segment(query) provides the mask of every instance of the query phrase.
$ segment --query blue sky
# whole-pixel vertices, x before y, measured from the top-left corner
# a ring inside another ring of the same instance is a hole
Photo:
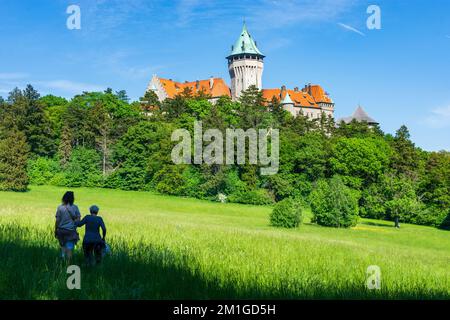
[[[360,103],[371,116],[379,121],[384,131],[392,133],[403,124],[408,126],[417,145],[427,150],[450,149],[450,2],[446,0],[287,0],[283,1],[267,0],[176,0],[172,1],[152,0],[41,0],[0,0],[0,95],[5,97],[12,88],[31,83],[43,94],[51,93],[69,98],[84,90],[125,89],[134,100],[142,95],[152,74],[181,81],[203,79],[213,76],[229,79],[225,57],[241,31],[243,18],[261,50],[266,56],[263,86],[269,88],[303,86],[308,83],[319,83],[330,93],[336,104],[336,117],[349,116]],[[382,30],[369,30],[366,26],[368,5],[378,5],[381,9]],[[81,10],[81,30],[68,30],[66,8],[73,4],[79,5]]]

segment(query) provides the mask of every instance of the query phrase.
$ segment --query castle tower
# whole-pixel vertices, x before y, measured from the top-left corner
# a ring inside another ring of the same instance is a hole
[[[255,85],[257,88],[262,89],[262,77],[264,65],[264,59],[265,57],[259,50],[256,43],[249,33],[244,22],[242,31],[234,46],[233,45],[231,54],[227,57],[229,72],[231,80],[231,95],[233,100],[237,100],[243,91],[247,90],[251,85]]]

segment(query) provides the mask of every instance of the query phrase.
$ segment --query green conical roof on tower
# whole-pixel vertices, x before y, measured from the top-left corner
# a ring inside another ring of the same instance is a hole
[[[245,22],[244,22],[242,31],[238,39],[235,44],[232,48],[232,53],[228,56],[231,57],[236,55],[247,54],[255,54],[261,57],[265,57],[264,56],[257,47],[256,43],[248,31]]]

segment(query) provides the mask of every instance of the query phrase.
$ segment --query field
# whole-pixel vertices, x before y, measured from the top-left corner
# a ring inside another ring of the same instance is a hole
[[[82,267],[82,290],[68,290],[66,286],[66,266],[60,261],[57,241],[53,237],[54,214],[65,189],[53,187],[34,187],[27,193],[14,193],[0,192],[0,299],[186,299],[257,298],[318,299],[450,299],[450,232],[427,227],[404,225],[397,231],[389,221],[361,220],[357,227],[347,230],[320,227],[309,223],[309,217],[298,230],[275,229],[269,225],[268,218],[271,208],[218,203],[157,195],[149,193],[85,188],[74,190],[82,214],[86,214],[89,205],[98,204],[108,229],[108,239],[113,253],[99,266],[92,268]],[[367,290],[366,285],[366,270],[371,264],[381,267],[381,290]],[[83,259],[78,245],[73,263],[82,265]]]

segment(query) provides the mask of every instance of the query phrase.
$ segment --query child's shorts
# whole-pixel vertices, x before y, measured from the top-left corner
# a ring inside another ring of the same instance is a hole
[[[75,242],[73,241],[67,241],[64,246],[66,249],[70,250],[74,250],[75,246]]]

